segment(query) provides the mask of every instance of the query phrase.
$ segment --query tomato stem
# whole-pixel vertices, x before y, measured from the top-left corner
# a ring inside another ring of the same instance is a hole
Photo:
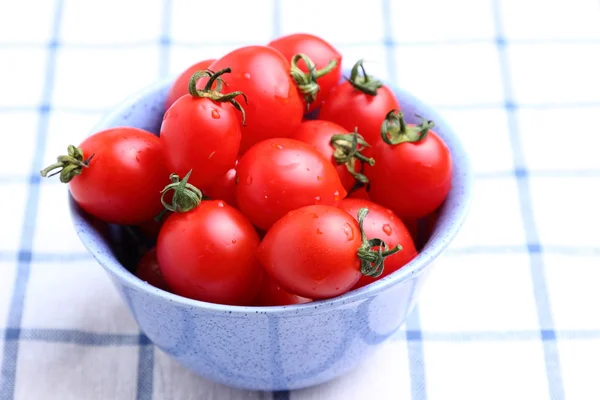
[[[429,132],[429,130],[435,126],[434,122],[426,119],[419,115],[415,114],[421,121],[421,125],[407,125],[404,119],[403,113],[397,109],[392,109],[386,116],[381,126],[381,135],[384,142],[391,145],[394,145],[406,142],[417,142],[423,140]]]
[[[161,202],[166,210],[174,212],[187,212],[197,207],[201,202],[203,196],[201,191],[194,186],[188,183],[188,180],[192,172],[191,169],[181,181],[177,174],[171,174],[170,179],[172,183],[166,186],[161,192]],[[167,203],[164,196],[171,190],[174,190],[174,192],[171,204]]]
[[[357,255],[361,263],[361,274],[374,278],[380,277],[384,270],[384,264],[385,258],[402,250],[402,246],[399,244],[390,250],[386,243],[381,239],[377,238],[367,239],[366,234],[363,228],[364,220],[369,211],[367,208],[361,208],[358,212],[357,217],[361,233],[362,243],[357,251]]]
[[[347,80],[355,89],[360,91],[368,95],[375,96],[377,95],[377,90],[383,86],[382,82],[367,74],[363,64],[365,59],[359,59],[354,65],[351,71],[350,78],[347,78]],[[359,68],[362,73],[362,75],[359,74]]]
[[[242,125],[245,125],[246,114],[244,109],[241,105],[235,98],[241,95],[244,99],[245,103],[248,104],[247,96],[242,91],[236,91],[225,94],[221,93],[224,84],[228,84],[220,77],[226,73],[231,73],[232,69],[228,67],[216,72],[209,69],[196,71],[189,80],[188,87],[189,94],[195,97],[207,98],[216,102],[229,102],[238,110],[242,113]],[[197,87],[197,81],[204,77],[210,77],[203,89],[199,90]],[[212,87],[216,83],[214,90]]]
[[[60,174],[60,181],[63,183],[68,183],[76,176],[81,174],[84,168],[88,168],[91,161],[95,154],[92,154],[88,159],[84,159],[83,149],[70,145],[68,145],[67,155],[62,155],[57,157],[57,162],[41,170],[40,173],[42,177],[51,177],[57,174]]]
[[[333,157],[337,164],[345,164],[348,171],[357,181],[366,184],[370,181],[368,179],[362,172],[362,167],[360,172],[355,172],[355,165],[357,160],[363,163],[367,163],[372,167],[375,163],[375,159],[364,156],[361,152],[365,147],[371,147],[358,132],[356,127],[354,132],[346,134],[338,134],[332,135],[330,142],[334,149]]]
[[[304,95],[307,108],[315,101],[320,88],[317,82],[318,79],[332,71],[337,66],[337,60],[333,59],[323,68],[317,71],[315,63],[305,54],[299,53],[293,56],[291,62],[290,74],[294,80],[300,92]],[[306,73],[299,68],[297,64],[299,60],[303,60],[309,72]]]

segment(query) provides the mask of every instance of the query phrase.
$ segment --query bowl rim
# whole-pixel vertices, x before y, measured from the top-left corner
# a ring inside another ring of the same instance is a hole
[[[472,191],[474,176],[470,160],[460,138],[438,113],[409,92],[386,83],[394,94],[407,100],[415,108],[427,111],[426,118],[435,122],[435,132],[443,131],[442,137],[450,137],[452,142],[448,146],[451,152],[453,163],[452,187],[446,202],[452,197],[455,204],[451,211],[451,215],[437,227],[435,231],[444,229],[441,234],[433,236],[415,258],[398,270],[379,280],[336,297],[300,304],[281,306],[243,306],[216,304],[188,298],[159,289],[140,279],[106,253],[93,251],[96,246],[92,227],[88,229],[76,229],[77,234],[84,246],[105,270],[116,277],[127,286],[134,287],[148,295],[161,297],[166,301],[193,308],[199,308],[209,312],[250,315],[251,314],[297,314],[316,311],[322,308],[335,308],[373,297],[389,288],[414,278],[420,274],[438,258],[455,238],[467,217],[472,199]],[[137,91],[119,103],[108,112],[92,127],[91,133],[105,129],[109,122],[117,118],[126,109],[136,104],[142,99],[162,90],[172,83],[174,77],[168,77]],[[82,210],[75,213],[76,205],[68,189],[69,204],[73,224],[89,225],[79,213],[86,213]],[[406,115],[408,121],[413,117]],[[444,215],[443,210],[439,217]]]

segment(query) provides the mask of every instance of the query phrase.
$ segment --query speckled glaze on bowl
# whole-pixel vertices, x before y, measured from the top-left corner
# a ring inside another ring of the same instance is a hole
[[[416,303],[421,288],[436,258],[440,256],[459,230],[466,216],[470,201],[472,176],[467,156],[456,135],[436,113],[408,93],[395,91],[408,122],[415,122],[415,113],[436,121],[436,130],[450,147],[454,161],[453,187],[441,211],[436,228],[420,255],[400,270],[375,283],[333,299],[288,307],[250,307],[226,306],[190,300],[155,288],[135,277],[117,258],[109,227],[86,214],[70,199],[74,227],[83,243],[109,275],[128,306],[141,329],[154,344],[195,373],[230,386],[259,390],[277,390],[302,388],[325,382],[342,375],[355,367],[379,345],[396,332]],[[156,85],[132,97],[94,127],[93,132],[115,126],[132,126],[158,133],[163,114],[163,106],[169,81]]]

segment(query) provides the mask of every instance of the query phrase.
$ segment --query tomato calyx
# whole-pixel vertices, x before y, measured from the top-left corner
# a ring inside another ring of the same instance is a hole
[[[207,98],[216,102],[229,102],[238,110],[242,113],[242,125],[245,125],[246,114],[244,109],[241,104],[234,98],[241,95],[244,99],[245,103],[248,104],[248,100],[245,94],[240,91],[236,91],[225,94],[221,93],[222,87],[223,84],[228,85],[221,77],[223,75],[232,71],[230,67],[228,67],[215,72],[209,69],[195,72],[190,79],[188,86],[189,94],[194,97],[203,98]],[[197,87],[197,81],[204,77],[209,77],[209,78],[204,88],[199,90]],[[212,89],[212,85],[216,83],[215,89]]]
[[[192,210],[200,204],[203,197],[202,192],[194,186],[188,183],[188,180],[193,170],[190,170],[182,180],[174,173],[170,175],[171,184],[167,185],[161,192],[161,202],[166,210],[173,212],[184,213]],[[172,190],[174,191],[172,200],[170,204],[165,200],[165,195]]]
[[[95,154],[92,154],[88,159],[84,159],[83,149],[70,145],[68,145],[67,155],[62,155],[57,157],[57,162],[41,170],[40,173],[42,177],[51,177],[60,173],[60,181],[63,183],[68,183],[76,176],[81,174],[84,168],[88,168],[91,161]],[[56,172],[50,173],[55,170],[58,170]]]
[[[368,178],[362,173],[363,167],[360,172],[355,172],[355,163],[358,160],[371,166],[375,165],[375,159],[364,156],[361,152],[365,147],[371,147],[358,132],[356,127],[354,132],[346,134],[333,134],[330,142],[334,149],[333,157],[337,164],[344,164],[351,175],[359,182],[363,184],[369,183]]]
[[[383,86],[382,82],[367,74],[363,64],[365,59],[359,59],[354,65],[351,70],[350,76],[347,80],[355,89],[360,91],[365,94],[373,96],[377,96],[377,90]],[[359,73],[362,72],[362,75]]]
[[[382,139],[386,144],[395,145],[406,142],[417,142],[423,140],[435,125],[433,121],[427,120],[421,116],[415,114],[421,121],[421,125],[407,125],[404,119],[403,113],[397,109],[392,109],[386,116],[381,126],[381,133]]]
[[[317,82],[318,79],[330,72],[337,66],[337,60],[333,59],[323,68],[317,71],[315,63],[305,54],[299,53],[293,56],[291,62],[290,74],[296,83],[299,90],[304,96],[307,109],[310,109],[310,104],[314,102],[320,89],[320,87]],[[299,68],[297,64],[301,59],[305,64],[308,70],[307,74]]]
[[[363,228],[364,220],[369,211],[368,208],[359,208],[357,218],[361,233],[362,243],[357,251],[357,255],[360,260],[361,266],[361,273],[366,276],[374,278],[380,277],[384,270],[384,264],[385,258],[402,250],[402,246],[399,244],[390,250],[388,246],[382,239],[377,238],[367,239],[366,234]],[[372,249],[376,247],[376,250]]]

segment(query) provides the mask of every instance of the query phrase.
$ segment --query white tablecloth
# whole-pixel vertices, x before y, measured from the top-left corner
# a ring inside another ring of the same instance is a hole
[[[598,118],[600,114],[600,4],[595,0],[571,0],[267,1],[263,0],[195,1],[61,1],[8,0],[0,2],[0,315],[1,399],[271,399],[503,399],[600,399],[600,233],[600,170]],[[342,50],[346,67],[364,56],[370,72],[413,93],[436,108],[461,135],[476,170],[475,200],[467,224],[429,278],[419,303],[402,330],[379,350],[372,361],[346,376],[321,386],[293,392],[259,393],[231,389],[190,374],[145,339],[102,269],[81,246],[68,217],[65,184],[39,178],[38,171],[71,143],[78,144],[106,112],[134,92],[203,58],[217,57],[239,45],[264,44],[277,35],[301,31],[320,35]]]

